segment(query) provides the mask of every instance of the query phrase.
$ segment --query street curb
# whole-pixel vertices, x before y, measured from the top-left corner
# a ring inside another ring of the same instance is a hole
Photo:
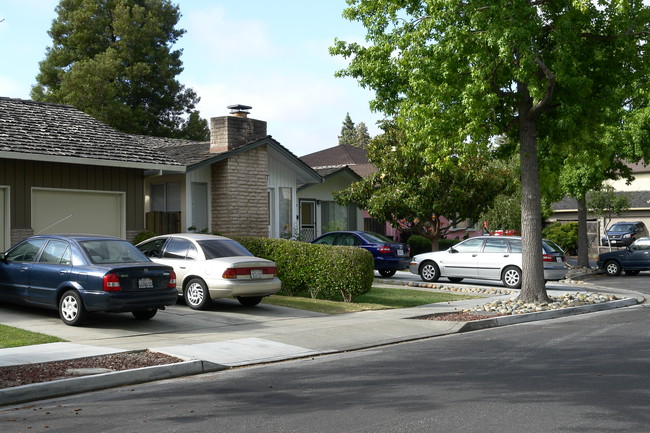
[[[635,298],[627,298],[625,299],[596,304],[552,310],[505,316],[500,316],[488,319],[468,322],[458,330],[459,333],[495,327],[535,321],[552,319],[574,315],[608,310],[630,306],[639,304],[639,300]]]
[[[61,379],[53,381],[19,386],[10,388],[0,389],[0,406],[3,406],[87,392],[116,387],[200,374],[228,369],[230,367],[201,360],[191,360],[178,363],[147,367],[129,370],[104,373],[88,376]]]

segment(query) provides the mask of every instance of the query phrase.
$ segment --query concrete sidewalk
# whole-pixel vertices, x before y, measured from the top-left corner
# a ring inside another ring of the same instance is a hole
[[[143,349],[157,351],[188,360],[182,363],[59,380],[52,382],[0,389],[0,406],[124,385],[221,370],[227,368],[341,352],[510,324],[629,306],[645,301],[639,294],[633,294],[627,298],[607,303],[469,322],[417,320],[427,316],[458,311],[491,302],[496,299],[510,298],[515,295],[488,296],[476,299],[428,305],[406,309],[369,311],[331,316],[263,304],[253,308],[243,308],[235,301],[219,301],[211,311],[194,311],[183,305],[172,306],[147,322],[134,321],[129,315],[98,315],[85,327],[80,328],[63,325],[55,312],[46,312],[18,307],[0,307],[0,323],[60,337],[70,342],[5,349],[0,349],[0,367],[69,359]],[[581,285],[555,285],[547,292],[552,296],[570,292],[596,291],[606,293],[605,289]]]

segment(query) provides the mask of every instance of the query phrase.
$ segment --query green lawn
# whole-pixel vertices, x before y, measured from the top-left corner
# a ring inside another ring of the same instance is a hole
[[[65,341],[57,337],[49,336],[44,334],[32,332],[0,324],[0,348],[16,347],[40,344]]]
[[[337,314],[370,310],[406,308],[429,304],[476,298],[470,295],[461,295],[406,289],[373,287],[368,293],[357,297],[352,303],[314,299],[310,298],[308,293],[301,293],[293,297],[274,295],[263,299],[263,303],[323,313],[330,314]]]

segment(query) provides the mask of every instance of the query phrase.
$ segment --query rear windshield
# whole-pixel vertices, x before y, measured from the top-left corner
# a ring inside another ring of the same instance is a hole
[[[371,232],[364,232],[362,235],[366,240],[372,243],[376,243],[379,244],[384,243],[391,244],[397,242],[393,240],[392,240],[385,236],[377,233]]]
[[[98,264],[109,264],[132,263],[147,262],[151,261],[145,255],[129,242],[117,239],[118,240],[96,240],[80,241],[82,247],[88,255],[93,263]]]
[[[544,239],[542,243],[543,245],[544,252],[548,253],[550,252],[555,253],[564,254],[564,252],[561,247],[552,241]]]
[[[221,239],[217,240],[199,240],[198,243],[202,249],[206,258],[207,259],[211,259],[224,257],[245,256],[253,256],[250,252],[240,244],[235,241],[228,239]]]

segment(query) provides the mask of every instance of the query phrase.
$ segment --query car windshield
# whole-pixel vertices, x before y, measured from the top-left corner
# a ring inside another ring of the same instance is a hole
[[[147,262],[151,261],[145,255],[129,242],[121,240],[89,240],[80,242],[81,245],[91,259],[94,264],[109,264],[132,263]]]
[[[378,233],[370,232],[365,232],[361,235],[368,241],[372,243],[387,243],[389,244],[397,242],[393,240],[392,240],[385,236]]]
[[[253,256],[250,252],[240,244],[230,239],[219,239],[217,240],[199,240],[198,243],[202,249],[207,260],[208,259],[212,259],[225,257],[244,256]]]
[[[629,232],[634,231],[634,225],[632,224],[615,224],[607,231],[612,232]]]

